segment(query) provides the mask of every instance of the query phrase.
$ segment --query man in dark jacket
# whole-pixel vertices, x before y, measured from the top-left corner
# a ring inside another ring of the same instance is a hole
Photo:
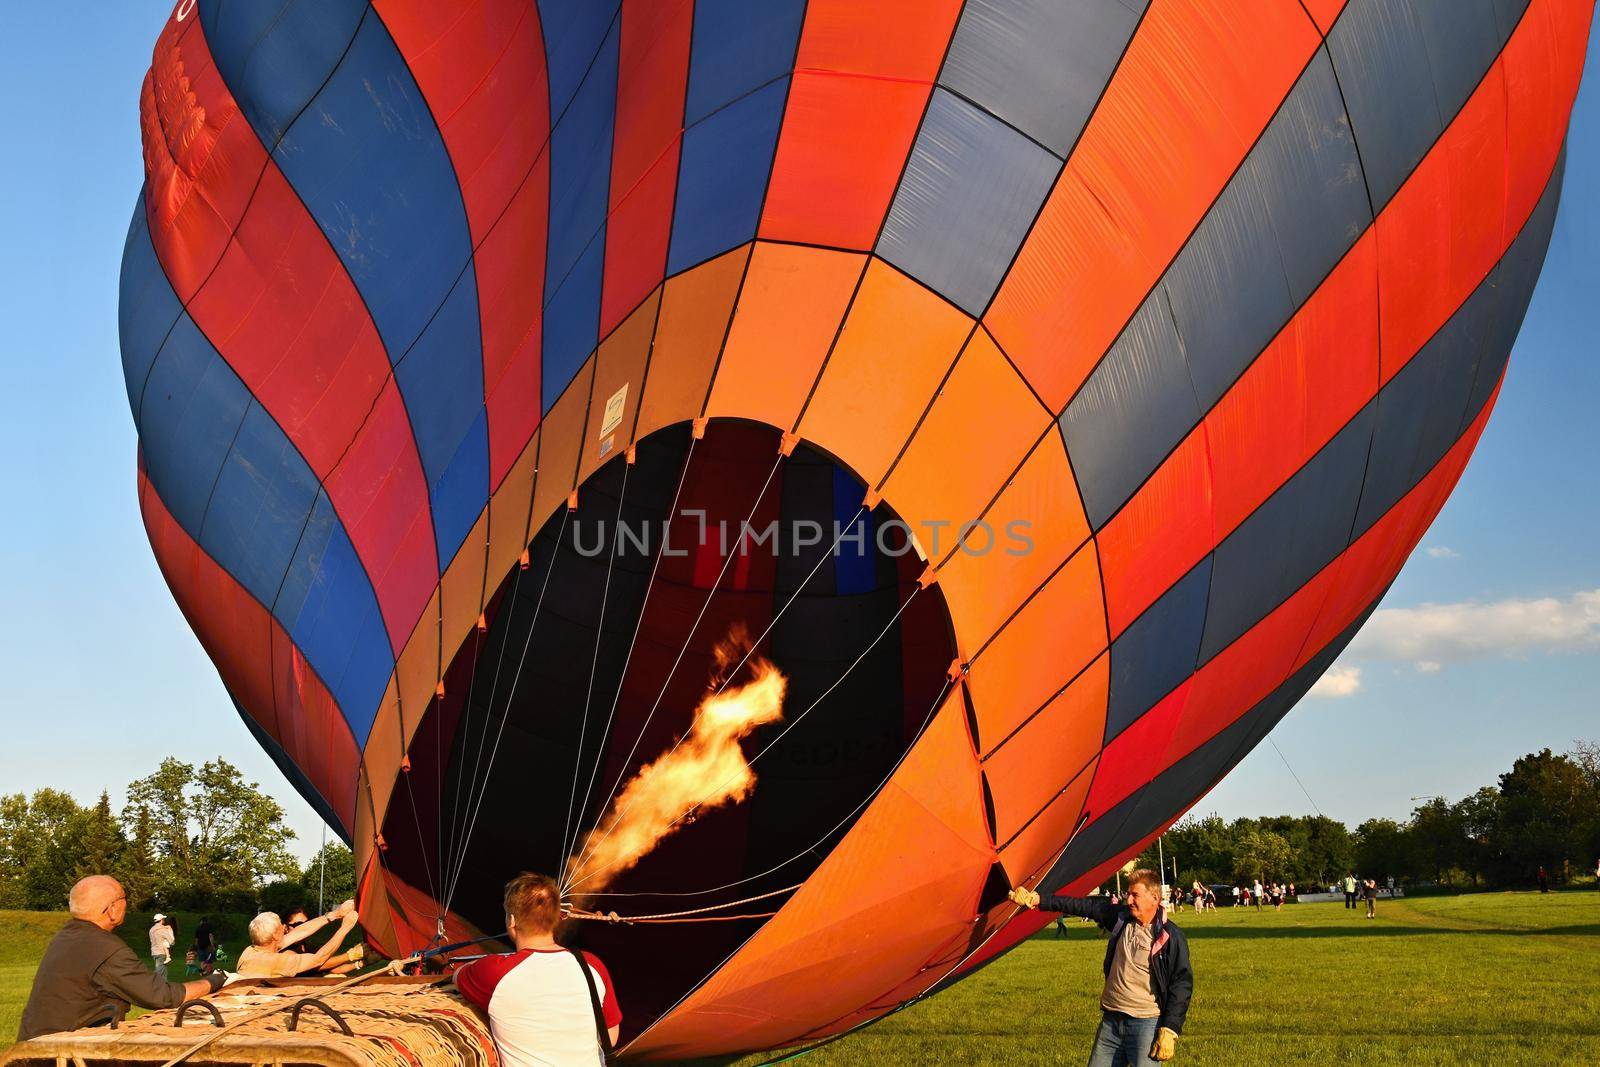
[[[69,898],[70,920],[48,945],[39,966],[19,1029],[17,1041],[106,1023],[132,1003],[148,1008],[173,1007],[216,991],[227,979],[221,972],[189,983],[168,983],[146,969],[130,947],[113,932],[126,918],[127,902],[123,887],[109,876],[89,876],[73,886]]]
[[[1091,919],[1110,933],[1103,966],[1105,982],[1100,1002],[1102,1013],[1088,1067],[1132,1067],[1147,1058],[1162,1061],[1172,1059],[1194,988],[1186,938],[1181,929],[1163,916],[1159,878],[1150,870],[1137,870],[1129,877],[1127,903],[1115,904],[1105,897],[1044,896],[1027,889],[1012,890],[1011,898],[1020,905]]]

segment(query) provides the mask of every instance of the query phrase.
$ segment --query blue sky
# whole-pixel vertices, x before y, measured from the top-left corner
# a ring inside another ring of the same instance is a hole
[[[168,753],[196,762],[223,754],[282,799],[304,855],[315,849],[321,825],[250,739],[158,574],[138,517],[134,491],[135,442],[118,357],[116,298],[121,246],[142,174],[137,122],[138,88],[168,3],[123,0],[83,5],[7,4],[0,8],[0,98],[8,101],[0,144],[0,347],[0,439],[6,506],[0,544],[0,718],[9,729],[0,753],[0,793],[60,786],[86,799],[149,772]],[[1600,360],[1594,340],[1600,332],[1600,99],[1593,59],[1573,118],[1565,194],[1547,263],[1496,411],[1464,479],[1369,628],[1318,695],[1304,701],[1272,735],[1323,812],[1353,823],[1374,815],[1405,817],[1414,795],[1457,797],[1489,782],[1523,752],[1600,736],[1600,496],[1593,466],[1600,453]],[[1197,808],[1226,816],[1312,810],[1271,745],[1263,745]]]

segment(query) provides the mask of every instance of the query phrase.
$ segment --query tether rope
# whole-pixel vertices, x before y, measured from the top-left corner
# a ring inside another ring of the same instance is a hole
[[[754,914],[748,913],[726,916],[713,916],[709,914],[791,893],[803,887],[803,882],[786,887],[732,901],[691,909],[642,915],[626,916],[618,915],[615,911],[602,913],[567,904],[562,905],[562,912],[571,918],[627,924],[704,921],[729,921],[744,919],[769,917],[777,912]]]
[[[777,735],[746,762],[747,767],[751,767],[814,709],[822,703],[844,681],[896,624],[903,613],[921,591],[922,587],[917,585],[884,627],[830,686],[795,717],[787,722]],[[576,886],[620,862],[620,857],[588,872],[567,884],[562,891],[564,895],[569,894]],[[667,825],[668,831],[693,814],[701,805],[697,802]],[[738,773],[724,780],[716,790],[708,791],[706,795],[715,795],[737,780]],[[612,824],[612,828],[620,824],[627,812],[626,808]],[[610,832],[609,828],[595,845],[603,842]],[[581,869],[581,862],[573,867],[574,872]],[[585,856],[591,851],[586,849]]]
[[[478,816],[487,793],[487,786],[510,715],[511,709],[548,588],[549,582],[564,539],[564,533],[572,511],[568,508],[564,510],[561,524],[551,551],[551,556],[519,658],[487,766],[484,768],[476,803],[471,806],[465,826],[465,831],[455,868],[446,891],[446,912],[459,883]],[[492,713],[493,692],[486,722],[486,728]],[[473,783],[469,783],[469,805],[471,797]]]
[[[604,625],[609,599],[609,593],[620,543],[620,534],[631,465],[625,462],[611,538],[611,549],[608,553],[606,573],[597,623],[590,671],[577,745],[574,754],[572,781],[569,791],[569,804],[557,859],[558,866],[565,860],[567,851],[566,840],[571,826],[587,731],[587,723],[591,706],[600,650],[604,636]],[[604,740],[595,758],[597,765],[603,754]],[[620,692],[621,679],[618,684]]]
[[[744,547],[746,530],[770,487],[776,473],[786,457],[780,452],[768,474],[752,506],[733,548],[729,552],[712,586],[708,591],[694,622],[686,633],[684,640],[655,700],[631,746],[628,755],[620,765],[618,776],[600,807],[602,813],[610,805],[625,777],[639,746],[664,698],[672,680],[727,572]],[[580,868],[583,859],[610,835],[609,827],[598,840],[586,843],[583,856],[569,869],[574,871]],[[611,826],[616,826],[632,807],[631,801]],[[563,863],[561,879],[565,879],[569,868]],[[682,740],[681,736],[668,752],[675,751]],[[564,895],[569,886],[562,884],[561,889]]]
[[[628,649],[618,678],[613,700],[601,738],[600,751],[602,756],[609,740],[626,677],[653,591],[662,556],[667,546],[666,541],[672,518],[677,512],[677,508],[697,442],[696,438],[691,436],[682,467],[678,484],[668,509],[666,523],[662,531],[662,542],[655,555],[642,604],[636,618]],[[589,803],[601,760],[597,756],[587,783],[582,806],[578,809],[580,821]],[[569,846],[564,832],[562,843],[562,853],[557,862],[562,864],[576,844],[578,831],[574,831],[572,836],[573,844]]]

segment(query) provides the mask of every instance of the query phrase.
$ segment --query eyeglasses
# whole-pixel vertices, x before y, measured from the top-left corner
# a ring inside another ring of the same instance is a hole
[[[118,904],[126,904],[126,895],[112,900],[103,910],[104,913],[109,915],[112,909]]]

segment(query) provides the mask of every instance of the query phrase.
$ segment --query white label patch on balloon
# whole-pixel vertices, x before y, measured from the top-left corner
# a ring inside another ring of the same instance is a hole
[[[614,432],[620,425],[623,418],[628,390],[628,384],[624,383],[608,400],[604,412],[603,420],[598,436],[603,439]]]

